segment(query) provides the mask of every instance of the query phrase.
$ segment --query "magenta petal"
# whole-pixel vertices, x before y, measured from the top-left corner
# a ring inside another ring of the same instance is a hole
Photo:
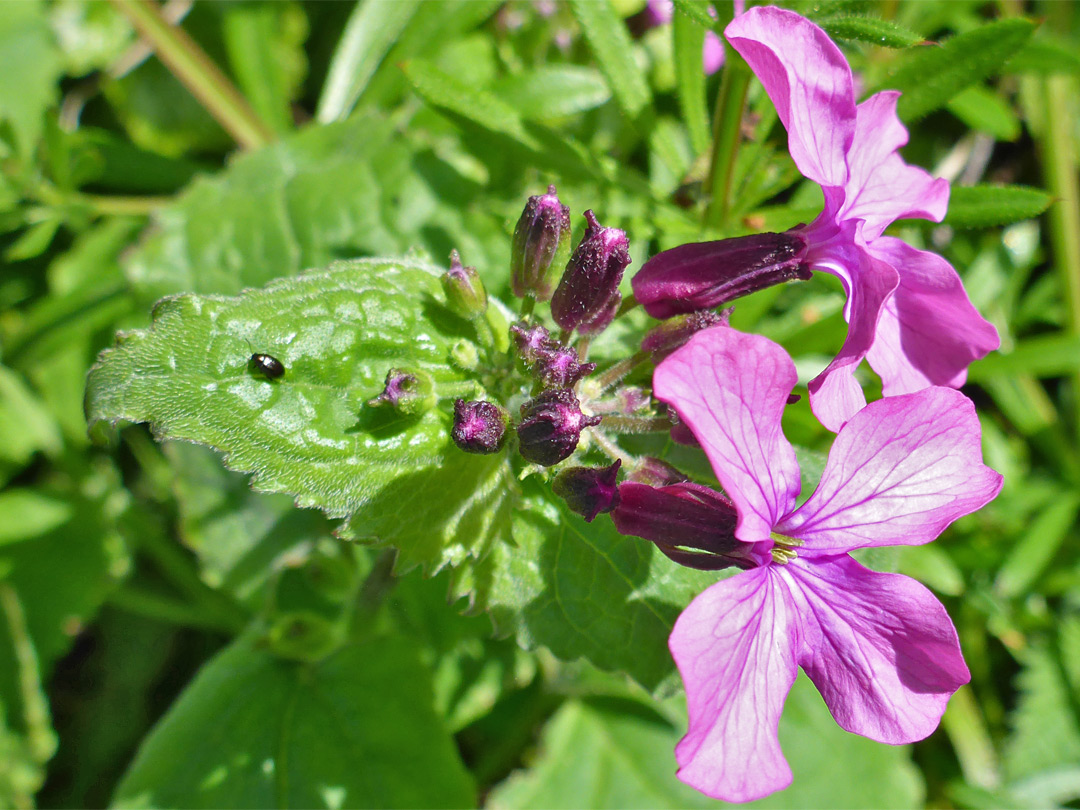
[[[713,327],[694,334],[690,341],[663,361],[654,372],[654,396],[672,405],[702,445],[722,486],[740,513],[735,535],[746,543],[768,540],[772,528],[793,506],[800,489],[799,469],[794,452],[781,430],[781,415],[798,377],[793,362],[781,347],[765,338],[724,327]]]
[[[825,186],[843,186],[848,177],[845,159],[855,133],[856,115],[851,70],[844,56],[823,30],[795,12],[772,7],[755,7],[736,17],[726,28],[725,35],[733,47],[744,57],[772,100],[787,131],[790,154],[803,175]]]
[[[723,42],[718,35],[711,31],[706,31],[705,38],[703,45],[703,67],[704,71],[707,75],[711,75],[721,68],[724,63],[725,57]]]
[[[905,576],[872,572],[846,555],[824,561],[793,561],[783,570],[794,584],[791,591],[801,617],[802,645],[798,661],[820,691],[838,724],[845,729],[884,743],[903,744],[923,739],[935,730],[953,692],[971,679],[953,625],[941,603],[922,584]]]
[[[933,540],[955,519],[976,510],[994,498],[1001,488],[1002,476],[982,463],[981,430],[972,401],[951,388],[933,387],[911,394],[886,398],[870,404],[852,418],[836,436],[817,490],[797,511],[776,527],[778,532],[805,541],[800,553],[835,553],[868,546],[921,544]]]
[[[750,801],[785,787],[791,782],[792,774],[782,754],[777,735],[782,706],[796,676],[796,653],[800,639],[789,592],[771,566],[747,571],[713,585],[696,598],[678,618],[668,644],[684,681],[688,704],[689,730],[676,748],[679,779],[714,798],[735,802]]]
[[[899,270],[900,284],[882,313],[874,343],[866,358],[882,379],[886,396],[909,392],[933,385],[960,386],[965,381],[967,365],[999,347],[1000,341],[995,327],[984,319],[972,305],[956,272],[945,259],[933,253],[917,249],[894,237],[880,237],[869,250],[876,256]]]
[[[847,158],[850,175],[845,188],[846,198],[840,217],[864,220],[863,236],[868,242],[877,238],[890,223],[899,218],[912,217],[941,221],[947,210],[950,186],[946,180],[933,178],[922,168],[906,164],[896,150],[908,142],[908,133],[895,113],[899,91],[883,91],[858,105],[855,133]]]

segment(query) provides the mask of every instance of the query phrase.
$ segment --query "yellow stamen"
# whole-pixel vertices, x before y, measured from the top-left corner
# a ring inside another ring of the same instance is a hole
[[[785,565],[789,562],[797,557],[796,551],[780,546],[776,546],[771,551],[772,558],[775,563],[781,565]]]

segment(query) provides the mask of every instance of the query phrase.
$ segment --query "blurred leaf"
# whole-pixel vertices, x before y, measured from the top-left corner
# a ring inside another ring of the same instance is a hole
[[[963,593],[965,586],[963,573],[944,550],[935,544],[917,546],[906,546],[895,549],[899,559],[897,568],[899,572],[918,580],[943,595],[958,596]]]
[[[419,0],[368,0],[357,4],[344,30],[330,65],[316,114],[317,119],[324,123],[343,119],[352,111],[379,64],[420,5]]]
[[[0,461],[7,462],[16,468],[24,465],[36,451],[41,450],[51,454],[59,452],[62,442],[58,427],[54,420],[18,374],[0,365]]]
[[[1010,74],[1033,73],[1043,75],[1051,75],[1063,73],[1080,73],[1080,56],[1077,52],[1074,42],[1070,42],[1067,38],[1046,34],[1044,29],[1009,60],[1005,72]]]
[[[625,23],[617,14],[611,0],[570,0],[570,6],[595,57],[600,69],[604,74],[621,109],[633,123],[652,102],[649,86],[645,76],[634,57],[632,43]]]
[[[845,14],[815,17],[814,21],[820,26],[834,39],[863,42],[889,48],[907,48],[923,42],[923,37],[892,22],[878,18]]]
[[[34,755],[30,746],[24,736],[13,731],[6,722],[4,702],[0,699],[0,806],[15,808],[28,808],[34,806],[34,796],[44,782],[45,776],[43,765]]]
[[[1064,334],[1052,334],[1024,339],[1008,352],[995,352],[969,366],[969,380],[974,381],[984,381],[992,377],[1009,376],[1025,373],[1040,378],[1063,376],[1075,370],[1077,358],[1080,354],[1080,337]]]
[[[1053,201],[1052,197],[1042,190],[1026,186],[997,186],[977,185],[973,186],[954,186],[951,191],[949,206],[944,223],[959,228],[982,228],[1011,223],[1037,216],[1047,209]]]
[[[0,545],[40,536],[64,524],[72,516],[73,508],[71,504],[65,501],[28,488],[15,488],[0,491],[0,513],[5,517],[0,525]]]
[[[645,703],[622,699],[596,698],[567,701],[545,728],[536,764],[526,771],[520,771],[493,791],[489,805],[500,810],[523,810],[527,808],[625,808],[680,807],[707,808],[721,805],[676,780],[674,750],[680,731]],[[764,799],[744,805],[753,808],[920,808],[924,788],[905,747],[885,746],[840,730],[807,677],[799,676],[786,702],[779,729],[780,740],[795,777],[791,786]]]
[[[1012,549],[999,569],[995,581],[995,589],[1005,597],[1017,597],[1027,593],[1051,562],[1068,535],[1075,527],[1077,514],[1080,509],[1080,495],[1061,492],[1035,519],[1019,541]]]
[[[83,76],[95,70],[103,70],[112,65],[135,40],[135,32],[123,16],[109,3],[84,2],[80,0],[56,0],[50,6],[50,19],[59,47],[66,73],[72,76]]]
[[[898,112],[901,119],[908,122],[918,119],[939,108],[965,88],[989,76],[999,73],[1004,63],[1027,42],[1036,26],[1026,19],[1013,18],[996,21],[956,36],[937,45],[929,45],[908,52],[880,89],[895,88],[904,92],[898,103]]]
[[[701,155],[708,150],[711,143],[711,132],[706,101],[706,78],[703,68],[703,47],[705,36],[703,29],[685,14],[675,13],[672,22],[672,30],[677,91],[681,109],[694,152]]]
[[[946,107],[970,128],[983,132],[1003,141],[1016,141],[1021,133],[1021,122],[1008,104],[996,93],[989,89],[980,85],[972,85],[949,100]]]
[[[31,225],[20,236],[4,253],[4,259],[8,262],[16,262],[38,257],[48,249],[58,231],[61,221],[57,217],[49,216],[49,218]]]
[[[252,633],[236,641],[205,667],[144,742],[135,761],[117,789],[114,805],[121,808],[176,807],[284,808],[289,807],[468,807],[474,803],[474,789],[451,739],[434,710],[430,678],[413,646],[406,639],[380,639],[348,645],[317,664],[296,664],[274,658]]]
[[[4,68],[0,73],[0,120],[9,123],[14,133],[16,153],[25,158],[30,156],[42,132],[45,111],[56,101],[61,70],[61,55],[55,44],[53,33],[48,22],[45,5],[34,0],[25,2],[5,3],[0,17],[0,63]]]
[[[104,352],[87,381],[88,420],[150,422],[158,437],[202,443],[223,452],[228,468],[254,474],[253,486],[260,491],[293,494],[299,506],[320,508],[331,517],[350,517],[349,534],[398,544],[402,563],[439,566],[472,553],[479,555],[506,531],[503,509],[510,492],[504,457],[461,454],[449,440],[449,403],[407,419],[364,404],[381,391],[389,368],[427,370],[437,383],[460,396],[467,378],[447,366],[453,343],[474,336],[473,327],[446,311],[437,268],[421,263],[390,260],[359,260],[248,291],[237,298],[182,296],[163,300],[156,308],[151,329],[121,335],[116,347]],[[256,351],[277,357],[287,369],[283,378],[271,381],[251,371],[248,360]]]
[[[503,101],[512,106],[525,120],[542,121],[571,115],[591,109],[606,103],[611,97],[611,93],[601,74],[593,68],[567,64],[542,65],[531,70],[508,77],[497,84],[493,90]]]
[[[707,0],[673,0],[674,10],[678,13],[683,15],[705,28],[711,30],[715,28],[716,23],[709,13],[709,5]]]

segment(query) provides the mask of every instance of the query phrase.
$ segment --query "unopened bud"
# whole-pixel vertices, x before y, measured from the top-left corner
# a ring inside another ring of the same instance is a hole
[[[649,485],[653,487],[664,487],[688,481],[688,477],[672,465],[660,459],[652,457],[645,457],[639,461],[638,465],[627,477],[627,481]]]
[[[560,271],[564,268],[570,253],[571,225],[569,208],[559,201],[554,185],[549,185],[547,194],[530,197],[515,228],[511,259],[511,285],[514,295],[520,297],[530,295],[540,301],[550,301]]]
[[[517,427],[520,454],[527,460],[542,466],[551,466],[570,456],[576,448],[583,428],[599,424],[600,416],[587,416],[582,413],[578,400],[570,389],[550,389],[521,405],[522,420]]]
[[[471,320],[483,315],[487,307],[487,294],[477,271],[474,267],[464,267],[456,250],[452,250],[450,255],[451,267],[440,279],[447,299],[447,303],[451,310],[462,317]]]
[[[634,295],[652,317],[663,319],[676,315],[719,306],[744,295],[790,280],[808,280],[812,273],[804,262],[808,246],[803,238],[790,232],[780,234],[768,233],[702,243],[689,243],[657,254],[645,263],[632,280]]]
[[[669,407],[668,411],[668,415],[672,423],[670,434],[672,440],[679,444],[690,447],[699,447],[700,444],[693,432],[685,422],[683,422],[675,410]]]
[[[508,418],[504,410],[496,404],[485,401],[468,401],[458,398],[454,405],[454,422],[451,434],[452,439],[457,447],[466,452],[478,454],[491,454],[499,451],[504,443]]]
[[[386,376],[383,391],[377,396],[367,401],[369,407],[390,407],[404,415],[418,415],[430,410],[436,403],[437,399],[432,378],[427,372],[421,370],[407,371],[399,369],[390,369]]]
[[[601,314],[610,302],[619,285],[624,270],[631,260],[628,251],[629,243],[625,233],[619,229],[602,227],[591,210],[584,213],[589,226],[569,262],[551,301],[552,316],[562,329],[571,330]]]
[[[577,353],[574,349],[556,344],[555,348],[541,349],[538,353],[537,361],[533,367],[533,372],[546,386],[558,388],[571,388],[583,377],[589,374],[597,368],[595,363],[579,363]]]
[[[687,342],[697,332],[710,327],[720,325],[725,326],[729,324],[731,307],[719,313],[708,310],[702,310],[689,314],[677,316],[664,321],[649,332],[642,341],[642,349],[652,353],[652,361],[657,364]]]
[[[748,568],[755,566],[754,546],[740,541],[734,536],[738,515],[733,504],[722,494],[704,486],[687,482],[660,487],[625,481],[619,488],[620,502],[612,513],[612,518],[620,534],[641,537],[652,542],[667,556],[679,564],[703,570],[717,570],[733,566]]]
[[[586,522],[591,522],[598,514],[612,511],[619,504],[619,493],[616,481],[621,462],[617,459],[612,465],[602,468],[573,467],[562,470],[553,481],[552,486],[554,493],[564,499],[571,510],[584,517]]]
[[[530,326],[526,321],[520,321],[510,326],[510,332],[519,354],[525,362],[530,365],[536,362],[541,352],[559,346],[558,342],[551,338],[547,329],[540,325]]]
[[[612,295],[607,304],[603,307],[593,316],[579,325],[576,330],[582,335],[595,336],[604,331],[614,319],[622,302],[622,295],[617,289]]]

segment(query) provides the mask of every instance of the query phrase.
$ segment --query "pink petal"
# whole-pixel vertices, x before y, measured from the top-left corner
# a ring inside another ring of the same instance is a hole
[[[847,155],[849,177],[845,187],[846,200],[839,217],[864,219],[863,236],[868,242],[877,238],[892,221],[903,217],[915,217],[941,221],[947,210],[950,186],[946,180],[933,178],[922,168],[905,164],[897,150],[908,142],[908,133],[895,112],[899,91],[883,91],[858,104],[854,138]]]
[[[888,301],[879,321],[874,343],[867,355],[870,364],[882,379],[886,397],[913,391],[932,385],[960,386],[965,381],[967,365],[999,347],[1000,341],[995,327],[985,320],[972,305],[956,272],[946,260],[936,254],[916,249],[893,237],[880,237],[870,248],[872,253],[899,270],[900,283],[893,297]]]
[[[772,7],[755,7],[736,17],[726,28],[725,34],[732,46],[745,58],[771,98],[788,133],[789,152],[803,175],[825,186],[844,186],[848,176],[845,159],[855,133],[856,115],[851,70],[844,56],[822,29],[794,12]]]
[[[866,402],[861,388],[853,376],[855,369],[873,345],[878,321],[882,309],[898,283],[897,271],[889,264],[876,258],[856,242],[854,236],[846,233],[856,229],[856,223],[850,221],[843,224],[843,233],[833,242],[817,249],[813,248],[807,260],[813,270],[828,272],[840,278],[848,295],[844,314],[849,324],[848,334],[841,350],[825,370],[808,384],[811,409],[820,422],[829,430],[838,431]]]
[[[689,730],[676,748],[680,780],[716,799],[738,802],[759,798],[790,784],[792,776],[779,745],[777,733],[782,706],[797,674],[795,659],[799,636],[788,589],[770,566],[747,571],[713,585],[696,598],[677,620],[668,644],[684,681],[688,704]]]
[[[784,575],[792,582],[791,595],[801,615],[802,643],[798,661],[820,691],[838,724],[844,729],[890,745],[909,743],[926,738],[937,726],[951,694],[970,680],[955,630],[944,608],[925,586],[905,576],[872,572],[845,555],[820,561],[798,559],[784,567]]]
[[[704,71],[707,75],[711,75],[721,68],[725,59],[724,47],[722,41],[717,34],[712,31],[706,31],[703,47],[703,67]]]
[[[913,394],[885,398],[869,405],[849,421],[835,438],[818,488],[802,506],[775,528],[779,533],[804,540],[804,551],[831,554],[863,547],[886,545],[915,545],[932,541],[955,519],[976,510],[994,498],[1002,486],[1002,476],[982,463],[981,431],[973,403],[962,394],[950,388],[932,387]]]
[[[724,327],[714,327],[696,333],[689,342],[660,363],[654,374],[654,395],[674,407],[705,450],[720,483],[739,511],[736,537],[749,543],[767,540],[775,523],[792,508],[800,490],[799,469],[794,452],[781,430],[781,416],[788,397],[797,380],[794,364],[781,347],[765,338]]]

